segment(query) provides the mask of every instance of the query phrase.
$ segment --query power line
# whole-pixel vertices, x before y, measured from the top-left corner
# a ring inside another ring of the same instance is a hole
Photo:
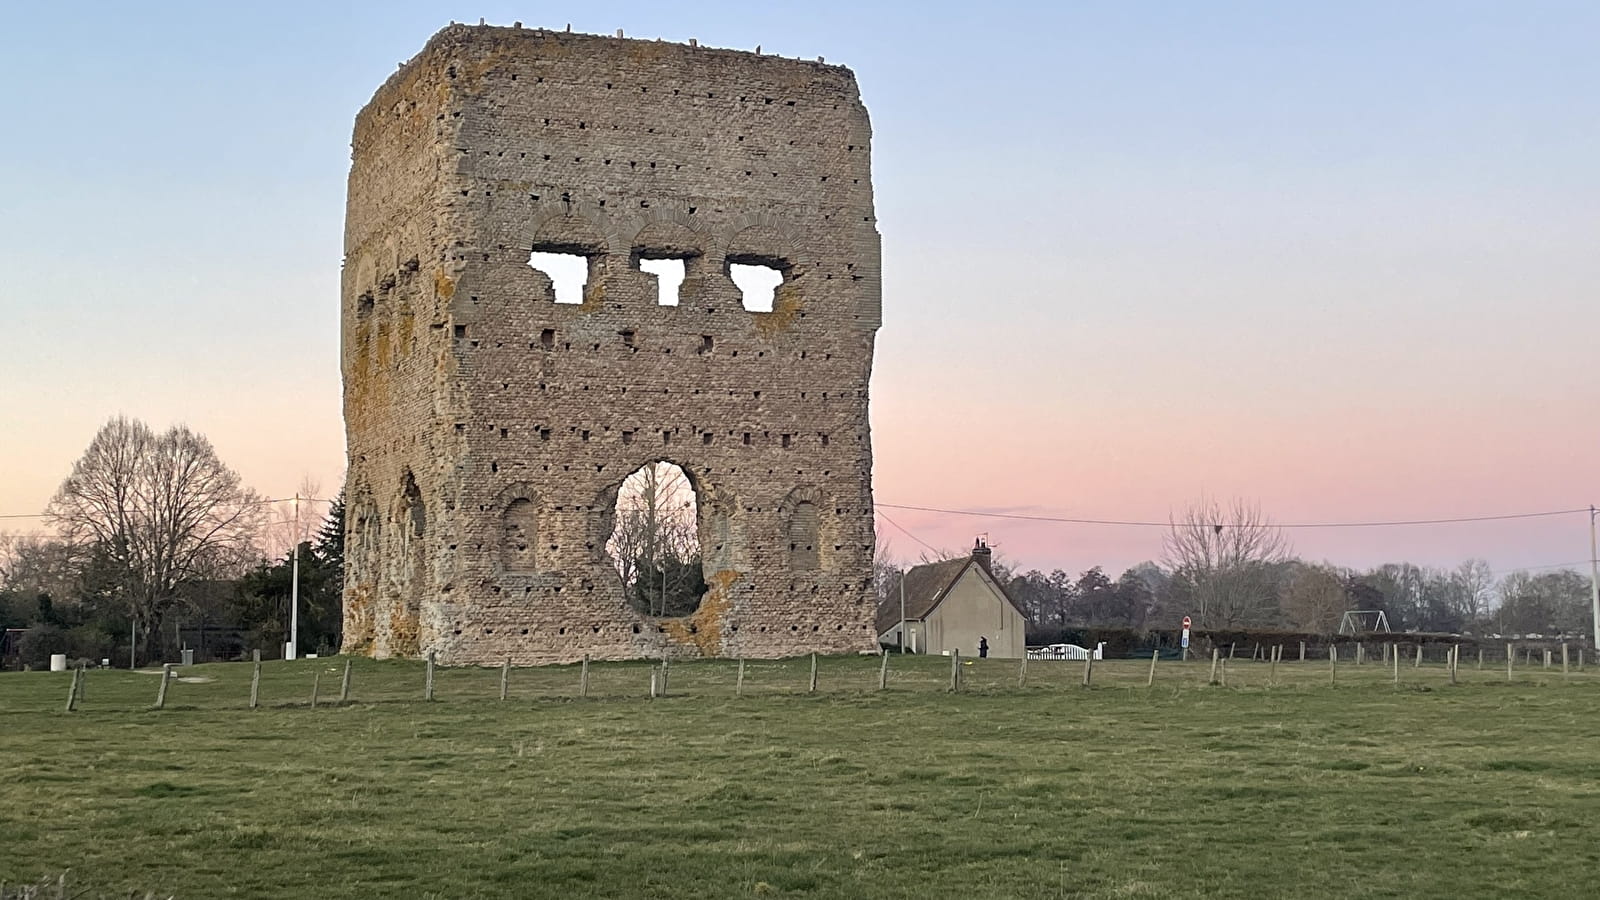
[[[283,497],[279,498],[269,498],[252,501],[241,505],[250,506],[292,502],[298,500],[304,502],[330,503],[335,502],[329,498],[301,497]],[[44,513],[36,514],[0,514],[0,519],[40,519],[49,517]]]
[[[1520,513],[1428,519],[1336,522],[1274,523],[1257,523],[1265,526],[1289,529],[1311,529],[1375,527],[1421,526],[1525,519],[1589,513],[1589,507]],[[944,514],[1083,525],[1169,528],[1173,522],[1082,518],[991,512],[884,503],[874,504],[879,507]],[[1206,523],[1229,527],[1241,527],[1233,523]]]
[[[940,555],[940,551],[918,537],[907,529],[900,525],[880,510],[875,510],[876,514],[882,518],[891,525],[903,533],[935,555]]]

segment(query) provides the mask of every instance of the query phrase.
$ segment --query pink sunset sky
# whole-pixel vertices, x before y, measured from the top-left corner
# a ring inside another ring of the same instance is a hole
[[[884,317],[873,380],[874,495],[883,504],[1157,522],[1201,495],[1249,498],[1282,523],[1438,518],[1564,510],[1600,503],[1600,163],[1600,60],[1589,45],[1600,15],[1589,5],[1351,4],[1324,13],[1222,4],[1202,15],[1175,3],[1071,11],[937,6],[922,18],[849,6],[851,30],[829,30],[838,15],[708,14],[699,28],[655,7],[562,10],[555,26],[739,47],[840,61],[855,69],[874,122],[874,169],[884,253]],[[338,295],[344,178],[352,117],[388,73],[450,19],[507,23],[532,14],[511,4],[398,3],[376,16],[318,8],[256,10],[233,30],[173,10],[105,11],[92,32],[23,22],[0,39],[0,72],[19,134],[0,149],[0,313],[0,515],[38,514],[101,423],[115,413],[195,427],[262,494],[287,497],[309,476],[331,495],[343,477]],[[1588,560],[1588,513],[1427,527],[1293,529],[1299,555],[1356,567],[1401,560],[1439,567],[1482,556],[1499,572]],[[1161,554],[1161,528],[1047,524],[884,508],[891,519],[932,547],[960,551],[982,532],[1012,564],[1049,569],[1121,568]],[[880,523],[894,557],[913,560],[925,547]],[[27,88],[44,69],[55,73],[49,93]],[[0,530],[34,530],[38,520],[12,518]],[[1016,26],[988,41],[997,17]]]

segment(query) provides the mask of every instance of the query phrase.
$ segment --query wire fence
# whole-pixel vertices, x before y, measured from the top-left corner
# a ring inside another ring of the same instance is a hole
[[[0,673],[0,714],[28,712],[80,713],[280,708],[332,709],[360,704],[678,700],[729,701],[781,696],[889,693],[1066,693],[1076,690],[1295,690],[1403,687],[1600,685],[1600,670],[1590,653],[1516,647],[1470,650],[1368,643],[1355,650],[1334,647],[1320,659],[1310,654],[1302,661],[1297,646],[1277,645],[1243,655],[1238,647],[1184,660],[1163,659],[1158,652],[1143,659],[1030,660],[902,655],[835,657],[805,656],[776,659],[632,660],[524,667],[442,666],[426,661],[336,657],[290,661],[223,663],[130,670],[80,668],[65,672]]]

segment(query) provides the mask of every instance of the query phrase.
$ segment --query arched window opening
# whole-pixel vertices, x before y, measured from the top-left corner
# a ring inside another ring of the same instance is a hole
[[[680,287],[686,276],[686,257],[643,258],[639,260],[638,270],[656,276],[658,288],[658,304],[662,306],[678,306],[680,302],[679,295]]]
[[[582,304],[590,273],[590,259],[584,255],[571,252],[535,251],[530,254],[529,265],[549,277],[553,285],[555,303],[562,304]]]
[[[773,310],[778,287],[783,283],[785,276],[782,264],[775,260],[754,257],[748,258],[729,258],[728,275],[741,292],[741,302],[745,310],[752,312],[769,312]]]
[[[622,482],[617,497],[613,530],[605,549],[621,579],[630,604],[641,614],[661,618],[685,616],[695,611],[707,589],[703,572],[699,535],[698,504],[694,486],[682,468],[669,462],[656,462],[640,467]]]

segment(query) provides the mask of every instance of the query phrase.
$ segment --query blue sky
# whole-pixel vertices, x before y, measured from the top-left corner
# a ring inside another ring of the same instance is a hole
[[[1600,5],[1589,3],[1143,3],[985,4],[283,3],[267,5],[151,4],[12,5],[0,43],[7,124],[0,163],[0,512],[36,512],[104,418],[123,411],[159,424],[182,420],[205,432],[259,490],[288,494],[305,473],[336,487],[341,469],[337,303],[344,182],[352,117],[380,82],[447,21],[511,23],[702,43],[841,62],[855,69],[873,119],[875,180],[885,252],[885,316],[873,386],[878,498],[892,503],[1156,519],[1203,491],[1253,497],[1280,520],[1396,518],[1562,508],[1600,502],[1599,352],[1600,116]],[[1583,559],[1587,535],[1581,517],[1419,532],[1297,534],[1302,554],[1360,565],[1401,557],[1442,564],[1479,554],[1503,568]],[[935,546],[959,547],[984,530],[1011,556],[1039,566],[1123,565],[1158,554],[1158,534],[1016,525],[908,512],[896,519]],[[954,435],[929,424],[952,416],[973,426]]]

